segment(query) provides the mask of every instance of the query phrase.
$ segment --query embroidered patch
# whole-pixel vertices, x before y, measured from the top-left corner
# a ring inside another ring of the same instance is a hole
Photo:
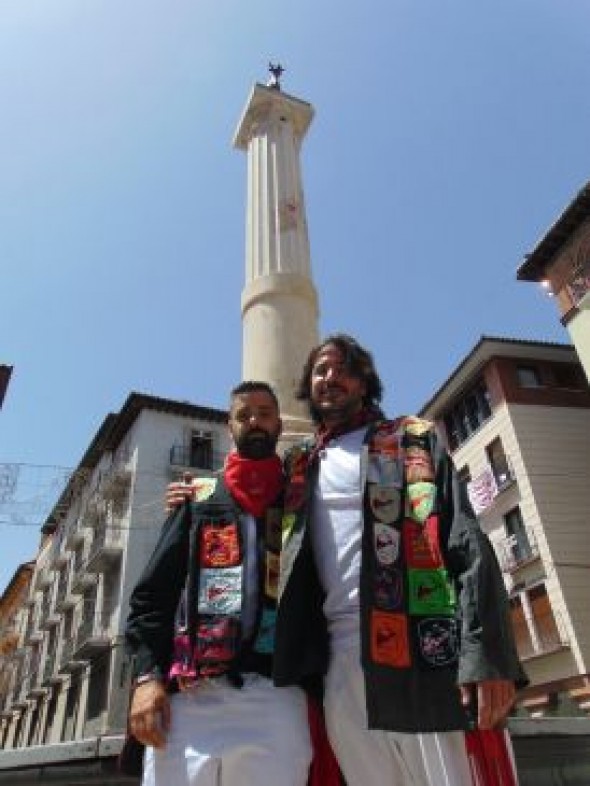
[[[449,582],[446,569],[424,570],[409,569],[408,574],[409,612],[414,615],[431,614],[453,614],[455,609],[455,591]]]
[[[265,540],[268,547],[274,551],[279,552],[281,548],[281,537],[282,531],[281,527],[282,511],[276,508],[268,508],[265,519]]]
[[[278,555],[268,551],[266,552],[265,567],[265,592],[267,596],[273,599],[277,599],[278,591],[279,575],[280,559]]]
[[[296,521],[296,515],[293,513],[287,513],[283,515],[281,522],[282,536],[282,540],[283,546],[291,535],[294,525]]]
[[[403,419],[403,428],[406,433],[417,436],[420,436],[429,432],[432,430],[432,423],[428,421],[412,416],[408,416]]]
[[[370,454],[368,458],[367,475],[367,481],[374,483],[401,488],[403,484],[403,465],[400,460],[391,458],[377,454]]]
[[[237,523],[231,522],[220,524],[205,522],[202,526],[200,532],[200,565],[210,568],[221,567],[231,567],[237,565],[240,561],[239,537]]]
[[[394,614],[382,611],[371,610],[370,631],[371,657],[374,663],[400,668],[408,668],[411,662],[408,637],[407,618],[402,614]]]
[[[373,526],[374,542],[374,546],[376,558],[379,564],[385,566],[392,565],[398,557],[401,537],[400,532],[393,527],[383,523],[375,522]]]
[[[374,577],[373,592],[375,604],[378,608],[388,611],[393,611],[401,608],[403,599],[403,580],[401,571],[394,568],[388,569],[376,569]]]
[[[398,519],[401,511],[401,491],[393,486],[387,486],[373,483],[368,486],[369,504],[374,516],[379,521],[386,523],[392,523]]]
[[[261,653],[272,653],[274,650],[274,645],[276,621],[276,609],[263,608],[259,629],[253,647],[254,650]]]
[[[420,482],[406,485],[407,495],[406,499],[407,515],[422,524],[433,511],[436,498],[436,487],[433,483]]]
[[[203,568],[199,573],[198,610],[200,614],[206,614],[210,615],[238,613],[241,609],[242,591],[242,566],[228,568]]]
[[[193,497],[194,501],[199,502],[203,501],[209,498],[213,493],[217,484],[217,478],[197,478],[192,481],[192,485],[194,489],[194,493]]]
[[[439,618],[420,619],[417,626],[418,649],[421,657],[427,665],[436,667],[445,666],[457,660],[459,647],[458,624],[453,617],[445,618]]]
[[[409,568],[439,568],[444,566],[439,541],[439,526],[437,516],[432,516],[422,526],[411,520],[404,521],[402,531],[405,559]]]
[[[390,458],[395,459],[399,457],[401,450],[400,438],[397,433],[381,428],[376,431],[371,438],[370,449],[370,453],[377,453]]]
[[[421,447],[410,445],[405,449],[405,471],[407,483],[426,482],[432,482],[434,479],[434,468],[430,452]]]
[[[201,620],[197,626],[196,649],[197,660],[199,664],[206,661],[217,663],[230,661],[235,655],[239,641],[240,626],[238,620],[232,617],[224,617],[216,619]]]

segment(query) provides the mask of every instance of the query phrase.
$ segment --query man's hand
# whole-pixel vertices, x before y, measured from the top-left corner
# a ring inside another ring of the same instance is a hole
[[[129,713],[129,724],[130,730],[134,737],[144,744],[158,748],[165,747],[166,737],[170,727],[170,704],[168,695],[162,683],[157,680],[152,680],[136,687],[133,693]]]
[[[167,513],[171,512],[175,508],[184,503],[185,500],[194,498],[195,489],[193,483],[193,476],[189,473],[184,473],[182,481],[170,483],[167,487],[165,495],[165,508]]]
[[[494,728],[505,719],[514,703],[516,693],[514,683],[509,680],[487,680],[477,683],[460,686],[462,704],[467,707],[475,698],[477,709],[477,724],[479,729],[485,730]]]

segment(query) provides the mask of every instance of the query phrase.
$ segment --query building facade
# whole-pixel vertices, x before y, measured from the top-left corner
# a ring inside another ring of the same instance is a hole
[[[518,269],[517,276],[519,280],[539,282],[543,285],[547,293],[555,297],[562,323],[569,333],[586,373],[586,377],[590,382],[590,183],[587,183],[544,236]]]
[[[19,751],[45,746],[44,762],[50,761],[49,747],[84,742],[90,758],[96,758],[96,741],[116,737],[120,744],[125,729],[131,666],[122,643],[130,593],[155,544],[164,516],[163,502],[166,485],[186,470],[199,475],[210,475],[221,467],[230,445],[226,411],[132,393],[118,414],[107,416],[44,526],[39,551],[31,569],[30,586],[21,592],[22,607],[18,616],[12,650],[2,663],[3,699],[0,732],[4,754],[0,754],[0,771],[19,762]]]
[[[556,715],[581,716],[590,711],[590,605],[587,598],[590,575],[590,500],[590,388],[572,346],[492,338],[483,338],[422,410],[422,415],[436,421],[449,447],[463,487],[498,555],[510,599],[511,614],[519,653],[532,683],[520,699],[520,708],[534,717]]]

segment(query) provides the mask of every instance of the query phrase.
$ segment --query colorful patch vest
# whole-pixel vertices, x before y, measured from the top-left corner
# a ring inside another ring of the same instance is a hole
[[[174,649],[169,676],[181,690],[192,687],[199,678],[227,674],[240,684],[239,672],[254,671],[270,674],[270,662],[274,644],[281,529],[281,509],[268,508],[263,518],[256,520],[256,542],[247,553],[246,518],[229,493],[222,478],[204,478],[197,481],[196,502],[190,503],[191,509],[189,560],[186,585],[178,609]],[[257,589],[254,625],[246,638],[243,634],[244,599],[248,596],[246,582],[253,578],[245,565],[253,558],[256,562]]]
[[[446,568],[441,536],[434,469],[430,441],[432,424],[416,418],[404,417],[392,422],[378,423],[369,438],[366,471],[363,552],[368,579],[362,586],[362,602],[368,612],[369,630],[364,642],[364,658],[372,663],[396,669],[435,669],[456,663],[459,649],[459,631],[456,616],[456,596]]]

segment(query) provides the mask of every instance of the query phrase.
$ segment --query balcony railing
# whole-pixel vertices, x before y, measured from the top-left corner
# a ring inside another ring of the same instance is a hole
[[[44,686],[48,686],[55,682],[61,681],[61,678],[55,673],[57,662],[56,654],[54,652],[45,658],[42,674],[42,683]]]
[[[516,483],[516,477],[508,459],[505,465],[500,468],[488,465],[484,471],[467,484],[467,491],[471,504],[476,515],[480,515],[486,513],[492,506],[498,496]]]
[[[59,659],[59,672],[62,673],[72,672],[84,667],[86,662],[81,659],[78,659],[75,655],[75,639],[71,637],[63,640],[62,647]]]
[[[94,614],[83,618],[78,630],[74,651],[75,658],[87,659],[94,655],[97,651],[103,650],[110,646],[112,633],[110,621],[110,616],[106,614]]]
[[[66,569],[65,568],[59,580],[55,604],[55,608],[57,612],[62,612],[68,608],[70,608],[76,604],[76,599],[70,591],[69,588],[69,577]]]
[[[39,668],[35,668],[26,678],[27,685],[26,690],[26,694],[27,698],[33,698],[45,693],[45,689],[41,683],[42,672]]]
[[[90,572],[99,572],[107,569],[109,565],[121,555],[123,549],[122,540],[122,531],[120,527],[107,527],[103,525],[97,528],[94,532],[94,537],[90,549],[87,562],[87,570]]]
[[[526,527],[521,538],[514,535],[509,536],[502,540],[498,544],[498,557],[502,570],[507,573],[511,573],[520,567],[538,558],[539,556],[539,550],[534,531],[532,527]]]

